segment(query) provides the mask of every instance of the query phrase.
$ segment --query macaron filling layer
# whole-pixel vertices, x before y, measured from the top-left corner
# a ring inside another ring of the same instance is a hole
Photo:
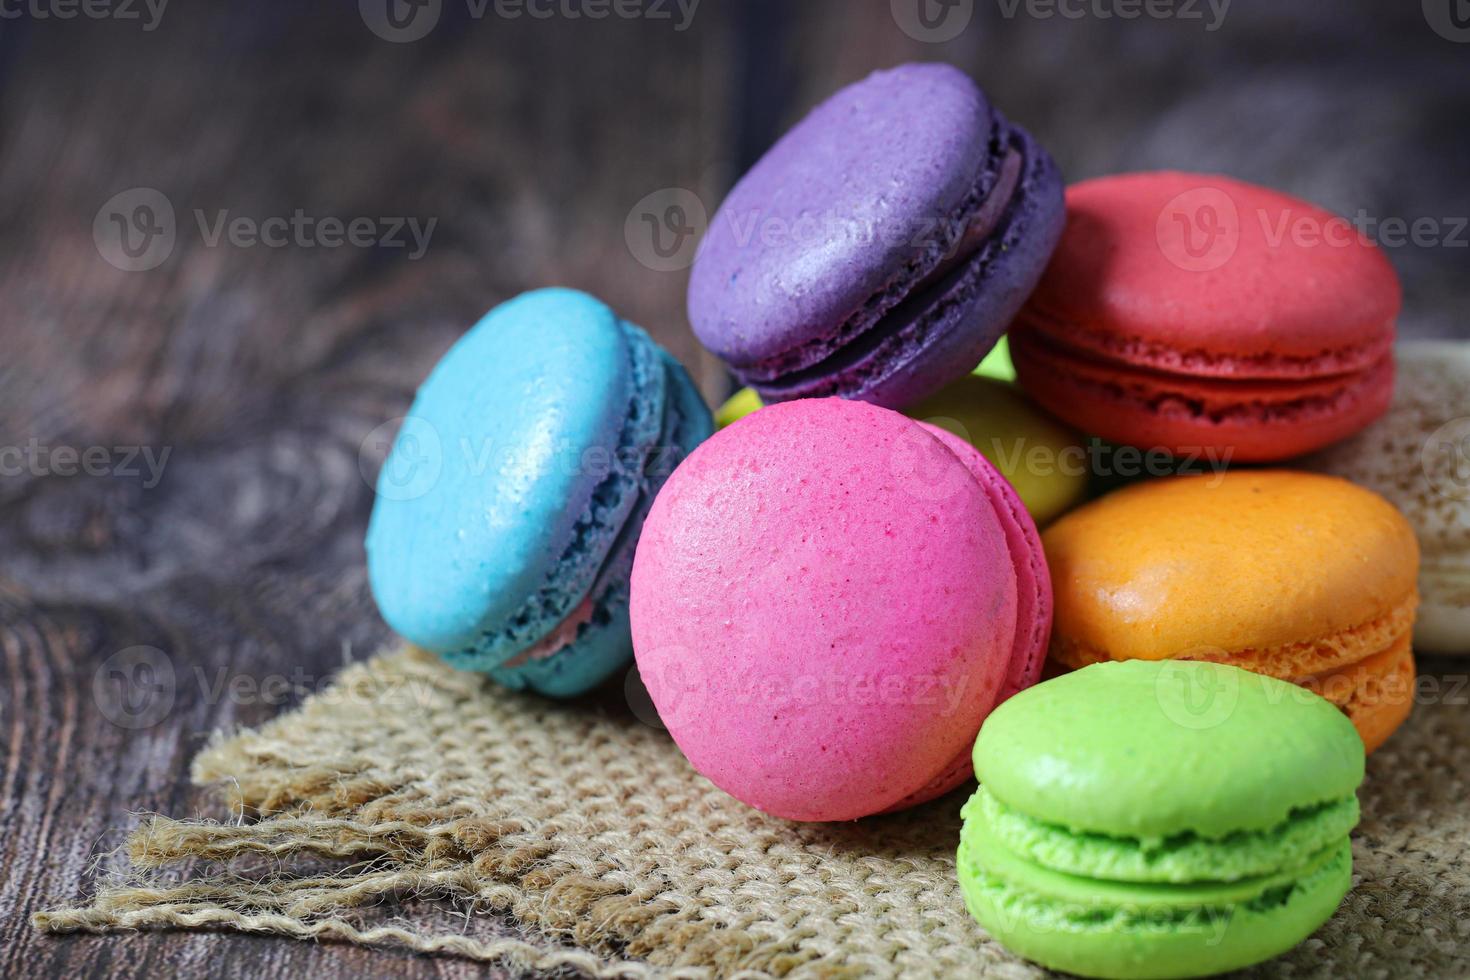
[[[1332,914],[1352,884],[1352,848],[1345,834],[1302,861],[1263,874],[1231,881],[1133,882],[1076,874],[1045,867],[1009,849],[973,801],[966,808],[956,866],[970,914],[1011,950],[1051,968],[1091,977],[1148,978],[1206,976],[1262,962],[1296,945]]]
[[[1030,906],[1044,920],[1064,929],[1112,931],[1167,923],[1188,926],[1204,925],[1215,919],[1229,920],[1236,911],[1270,911],[1290,904],[1295,898],[1317,892],[1324,884],[1342,879],[1342,888],[1330,902],[1334,907],[1345,893],[1351,871],[1351,845],[1343,836],[1300,863],[1262,875],[1226,882],[1204,879],[1191,882],[1171,883],[1115,881],[1048,869],[1031,862],[1007,849],[984,819],[974,819],[974,812],[967,804],[957,860],[980,889],[1002,892],[1005,902]]]
[[[970,192],[951,217],[936,222],[931,240],[919,243],[917,257],[830,334],[753,365],[733,365],[737,377],[770,401],[793,397],[812,397],[838,393],[842,376],[860,365],[872,366],[883,352],[921,345],[924,326],[933,320],[931,313],[964,281],[980,274],[1010,224],[1028,160],[1026,145],[1019,132],[995,112],[987,162]]]
[[[1140,337],[1122,337],[1089,328],[1087,324],[1048,311],[1037,299],[1027,306],[1023,319],[1028,332],[1034,332],[1036,338],[1103,361],[1151,368],[1159,372],[1225,379],[1294,379],[1351,374],[1368,369],[1392,354],[1395,322],[1387,319],[1373,339],[1357,344],[1349,343],[1307,354],[1267,351],[1255,353],[1224,353],[1170,346]]]
[[[1344,667],[1393,648],[1410,636],[1418,604],[1418,595],[1412,594],[1397,603],[1383,615],[1327,636],[1270,646],[1225,650],[1195,649],[1178,658],[1229,664],[1283,680],[1292,681]],[[1050,656],[1063,665],[1074,669],[1118,659],[1114,651],[1097,648],[1077,638],[1053,633],[1050,649]],[[1145,656],[1138,659],[1171,659],[1166,652],[1158,656]]]
[[[636,544],[659,487],[683,456],[711,434],[710,420],[701,398],[672,356],[660,351],[666,374],[667,405],[665,411],[665,429],[657,446],[661,460],[650,459],[645,469],[646,486],[614,542],[587,598],[549,635],[533,647],[489,671],[494,680],[514,689],[530,686],[545,693],[575,693],[602,679],[625,661],[629,642],[628,631],[629,579]]]
[[[482,632],[477,644],[443,653],[445,660],[458,668],[482,670],[549,658],[575,643],[587,628],[610,619],[605,610],[607,594],[616,583],[607,570],[624,549],[630,527],[639,527],[651,501],[650,486],[656,486],[673,466],[665,456],[682,422],[676,399],[669,396],[675,382],[658,349],[641,330],[620,320],[631,356],[633,397],[617,443],[607,458],[608,471],[595,489],[569,540],[541,588],[531,596],[500,630]]]
[[[1032,817],[1006,805],[981,786],[967,806],[967,812],[986,823],[998,841],[1015,855],[1054,870],[1113,881],[1189,883],[1203,879],[1225,882],[1271,874],[1282,868],[1302,865],[1344,838],[1359,821],[1359,805],[1355,795],[1292,811],[1287,820],[1266,831],[1238,831],[1216,839],[1191,831],[1155,838],[1119,837],[1055,824]]]
[[[1072,391],[1087,390],[1113,403],[1154,415],[1184,417],[1215,424],[1329,419],[1351,413],[1357,406],[1372,400],[1372,416],[1386,409],[1385,382],[1391,382],[1393,363],[1387,350],[1357,370],[1336,373],[1301,375],[1255,375],[1237,366],[1238,373],[1220,369],[1218,364],[1207,373],[1193,374],[1098,357],[1093,352],[1076,350],[1044,333],[1028,330],[1017,332],[1012,341],[1013,354],[1022,379],[1040,393],[1055,385]]]
[[[1410,644],[1419,598],[1413,593],[1382,616],[1330,636],[1269,647],[1228,651],[1193,650],[1185,659],[1227,664],[1300,685],[1333,703],[1353,721],[1370,752],[1377,748],[1408,715],[1412,707],[1415,670]],[[1050,656],[1065,666],[1077,668],[1114,659],[1106,653],[1073,639],[1053,635]]]
[[[1054,969],[1096,977],[1174,977],[1211,975],[1261,962],[1292,948],[1331,916],[1351,886],[1351,846],[1346,839],[1323,851],[1304,866],[1283,873],[1227,884],[1136,885],[1115,883],[1048,871],[1003,855],[1003,849],[974,835],[963,838],[957,856],[967,907],[980,923],[1012,950]]]

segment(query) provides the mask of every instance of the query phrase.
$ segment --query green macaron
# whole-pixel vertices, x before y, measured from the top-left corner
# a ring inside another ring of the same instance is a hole
[[[1193,977],[1229,971],[1269,959],[1303,940],[1332,915],[1351,884],[1349,832],[1359,819],[1355,792],[1364,775],[1364,745],[1346,716],[1326,700],[1289,683],[1228,666],[1202,662],[1133,660],[1090,666],[1023,691],[991,713],[976,742],[973,758],[980,787],[965,807],[957,870],[969,910],[991,935],[1012,951],[1045,966],[1089,977]]]

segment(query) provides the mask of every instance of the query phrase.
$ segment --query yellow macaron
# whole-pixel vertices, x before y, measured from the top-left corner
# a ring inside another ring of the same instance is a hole
[[[1015,386],[997,378],[977,373],[961,378],[904,411],[909,417],[936,425],[972,443],[1014,487],[1035,522],[1042,527],[1079,502],[1087,491],[1089,471],[1081,437],[1033,406]],[[754,389],[745,388],[733,395],[715,414],[717,426],[722,428],[763,407]]]
[[[1089,473],[1081,436],[1035,408],[1015,386],[996,379],[972,374],[949,384],[935,394],[906,409],[905,414],[951,432],[975,446],[1011,483],[1037,524],[1044,527],[1080,501],[1087,490]]]
[[[1233,470],[1221,474],[1170,478],[1133,485],[1080,508],[1053,525],[1042,535],[1056,596],[1051,658],[1069,669],[1107,660],[1197,659],[1226,663],[1301,684],[1339,705],[1353,721],[1371,751],[1406,718],[1412,703],[1413,667],[1410,640],[1417,604],[1418,547],[1413,529],[1399,511],[1377,494],[1331,476],[1276,470]]]

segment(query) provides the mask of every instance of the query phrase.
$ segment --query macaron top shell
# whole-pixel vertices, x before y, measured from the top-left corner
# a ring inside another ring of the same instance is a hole
[[[368,536],[369,571],[376,600],[390,626],[417,644],[440,651],[472,646],[482,633],[512,618],[546,580],[572,540],[577,523],[589,510],[598,481],[583,455],[591,446],[614,454],[634,400],[633,349],[623,325],[608,307],[586,294],[559,288],[526,293],[493,310],[454,345],[423,383],[383,471]],[[635,503],[631,498],[602,501],[603,511],[628,511]],[[408,473],[415,482],[396,485]]]
[[[1093,665],[1030,688],[998,707],[986,721],[973,749],[976,775],[990,795],[1034,819],[1082,831],[1155,840],[1190,834],[1211,838],[1278,827],[1296,812],[1351,798],[1364,775],[1364,747],[1350,721],[1329,702],[1286,682],[1215,663],[1133,661]]]
[[[689,305],[691,322],[702,344],[733,365],[747,365],[781,355],[813,339],[813,329],[833,330],[919,263],[937,264],[967,207],[987,161],[993,126],[992,110],[976,84],[960,70],[944,64],[912,64],[877,73],[836,93],[788,132],[734,187],[713,219],[690,278]]]
[[[1223,176],[1174,172],[1151,172],[1095,178],[1067,188],[1067,226],[1046,274],[1028,303],[1028,326],[1060,337],[1067,346],[1136,363],[1203,376],[1289,378],[1362,369],[1381,359],[1391,344],[1402,295],[1398,280],[1384,254],[1343,218],[1288,195]]]
[[[1235,651],[1330,638],[1405,609],[1411,616],[1419,555],[1413,531],[1399,511],[1378,495],[1335,477],[1288,471],[1232,470],[1220,474],[1166,478],[1124,488],[1066,515],[1041,535],[1056,589],[1055,631],[1107,658],[1155,660],[1217,650]]]
[[[848,820],[881,811],[922,790],[963,755],[1007,678],[1016,628],[1017,588],[1005,536],[984,490],[964,464],[922,427],[896,413],[859,402],[812,398],[768,407],[715,434],[680,465],[658,496],[645,526],[633,567],[632,627],[640,671],[662,719],[693,766],[730,794],[770,813],[797,820]]]

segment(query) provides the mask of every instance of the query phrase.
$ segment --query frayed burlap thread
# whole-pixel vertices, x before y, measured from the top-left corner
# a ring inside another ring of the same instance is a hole
[[[37,914],[41,929],[106,931],[149,927],[218,928],[400,947],[505,963],[523,970],[571,970],[608,977],[1041,976],[1000,948],[966,914],[953,871],[962,793],[904,813],[843,825],[802,825],[770,818],[730,799],[692,771],[666,734],[615,703],[560,704],[504,691],[408,649],[352,666],[299,709],[258,729],[216,741],[196,758],[193,776],[227,793],[235,819],[225,822],[146,817],[127,841],[127,865],[101,884],[91,905]],[[1443,698],[1420,706],[1407,729],[1371,760],[1362,825],[1355,835],[1356,887],[1333,920],[1293,952],[1256,970],[1260,976],[1470,976],[1470,780],[1470,708]],[[481,936],[404,918],[369,921],[366,912],[431,900],[513,919],[529,937]]]

